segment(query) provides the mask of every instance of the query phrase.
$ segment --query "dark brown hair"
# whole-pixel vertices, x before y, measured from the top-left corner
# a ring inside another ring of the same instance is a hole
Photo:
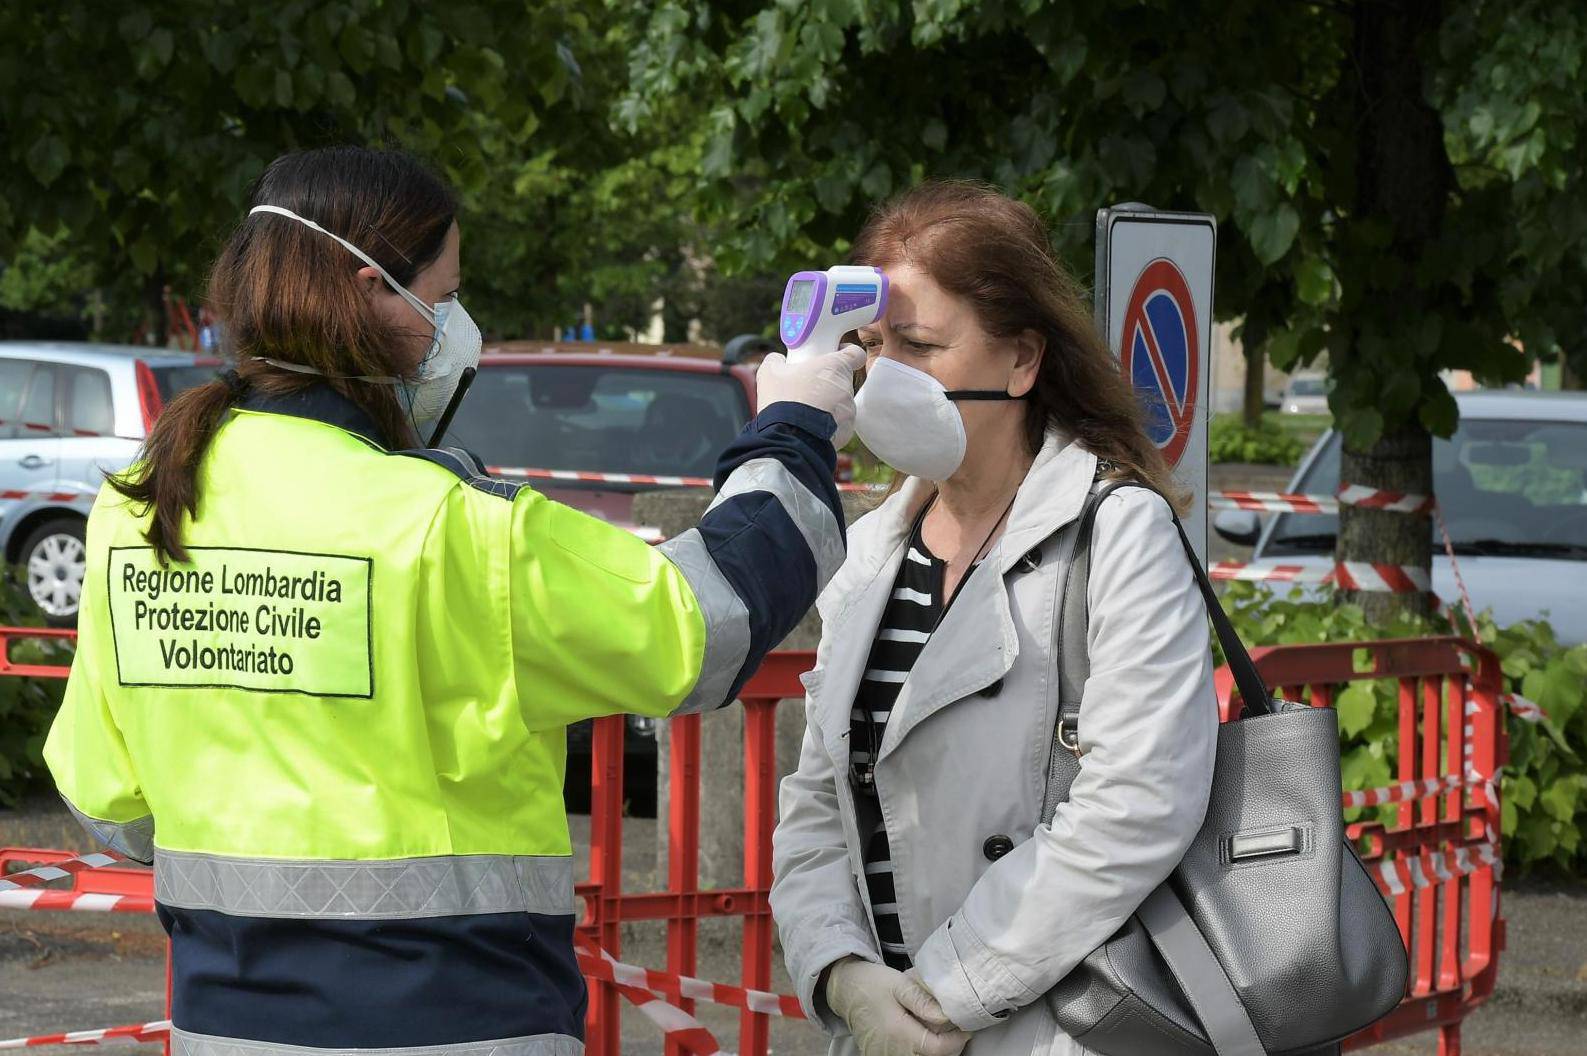
[[[237,377],[202,385],[178,395],[155,421],[138,463],[108,481],[117,491],[154,512],[145,535],[162,561],[188,559],[180,538],[184,516],[196,516],[200,496],[197,479],[203,456],[239,393],[250,389],[282,396],[326,383],[367,412],[389,448],[410,447],[417,441],[393,386],[345,379],[361,375],[388,376],[400,374],[400,334],[379,318],[356,277],[364,263],[331,238],[279,213],[245,215],[211,271],[207,302],[220,322]],[[279,205],[347,239],[373,258],[404,287],[440,255],[457,210],[456,198],[449,186],[414,157],[397,151],[341,147],[291,153],[275,159],[253,187],[249,205]],[[327,377],[282,370],[262,362],[260,356],[302,364]]]
[[[1085,449],[1116,465],[1109,477],[1140,480],[1158,488],[1181,513],[1188,507],[1188,495],[1171,480],[1169,466],[1144,431],[1145,410],[1096,329],[1085,292],[1056,256],[1047,230],[1034,209],[987,186],[964,181],[929,181],[876,210],[858,235],[851,256],[854,263],[886,268],[905,261],[921,269],[942,288],[970,303],[982,328],[994,338],[1011,338],[1031,330],[1045,340],[1045,352],[1026,409],[1026,442],[1032,456],[1039,451],[1047,428],[1054,425],[1076,439]]]

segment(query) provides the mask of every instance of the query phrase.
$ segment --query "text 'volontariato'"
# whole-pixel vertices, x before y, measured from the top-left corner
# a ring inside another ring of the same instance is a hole
[[[286,551],[191,547],[189,563],[161,567],[147,546],[112,548],[107,582],[121,683],[127,685],[231,687],[326,696],[369,696],[372,692],[370,621],[370,558]]]

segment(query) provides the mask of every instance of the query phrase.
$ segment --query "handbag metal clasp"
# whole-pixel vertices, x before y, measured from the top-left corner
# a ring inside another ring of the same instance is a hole
[[[1068,718],[1062,718],[1058,726],[1058,737],[1059,743],[1078,759],[1082,756],[1078,735],[1078,727],[1077,722]]]

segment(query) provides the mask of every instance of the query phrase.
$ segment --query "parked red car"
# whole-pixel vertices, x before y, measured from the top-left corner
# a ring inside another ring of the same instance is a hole
[[[722,364],[715,350],[680,345],[645,354],[636,351],[654,346],[514,342],[488,347],[480,360],[479,373],[443,442],[470,450],[495,471],[522,469],[711,479],[719,456],[752,416],[755,399],[754,368]],[[654,528],[635,524],[632,511],[635,493],[658,488],[654,483],[531,478],[527,481],[539,492],[659,542]],[[847,478],[850,462],[840,457],[839,479]]]

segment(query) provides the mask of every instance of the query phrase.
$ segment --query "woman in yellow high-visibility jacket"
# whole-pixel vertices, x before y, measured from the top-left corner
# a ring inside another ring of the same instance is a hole
[[[455,197],[437,177],[401,153],[343,148],[285,155],[268,168],[214,270],[209,293],[236,360],[223,379],[182,394],[157,421],[140,462],[102,491],[89,520],[78,655],[45,755],[67,804],[108,846],[154,864],[159,913],[174,942],[173,1050],[206,1056],[326,1050],[531,1056],[580,1052],[586,991],[573,954],[574,882],[562,795],[567,723],[626,710],[658,717],[725,704],[808,607],[845,555],[833,452],[851,426],[855,349],[794,366],[774,355],[759,374],[760,410],[719,462],[717,501],[696,528],[658,547],[517,485],[486,478],[466,453],[418,446],[479,354],[480,334],[461,305]]]

